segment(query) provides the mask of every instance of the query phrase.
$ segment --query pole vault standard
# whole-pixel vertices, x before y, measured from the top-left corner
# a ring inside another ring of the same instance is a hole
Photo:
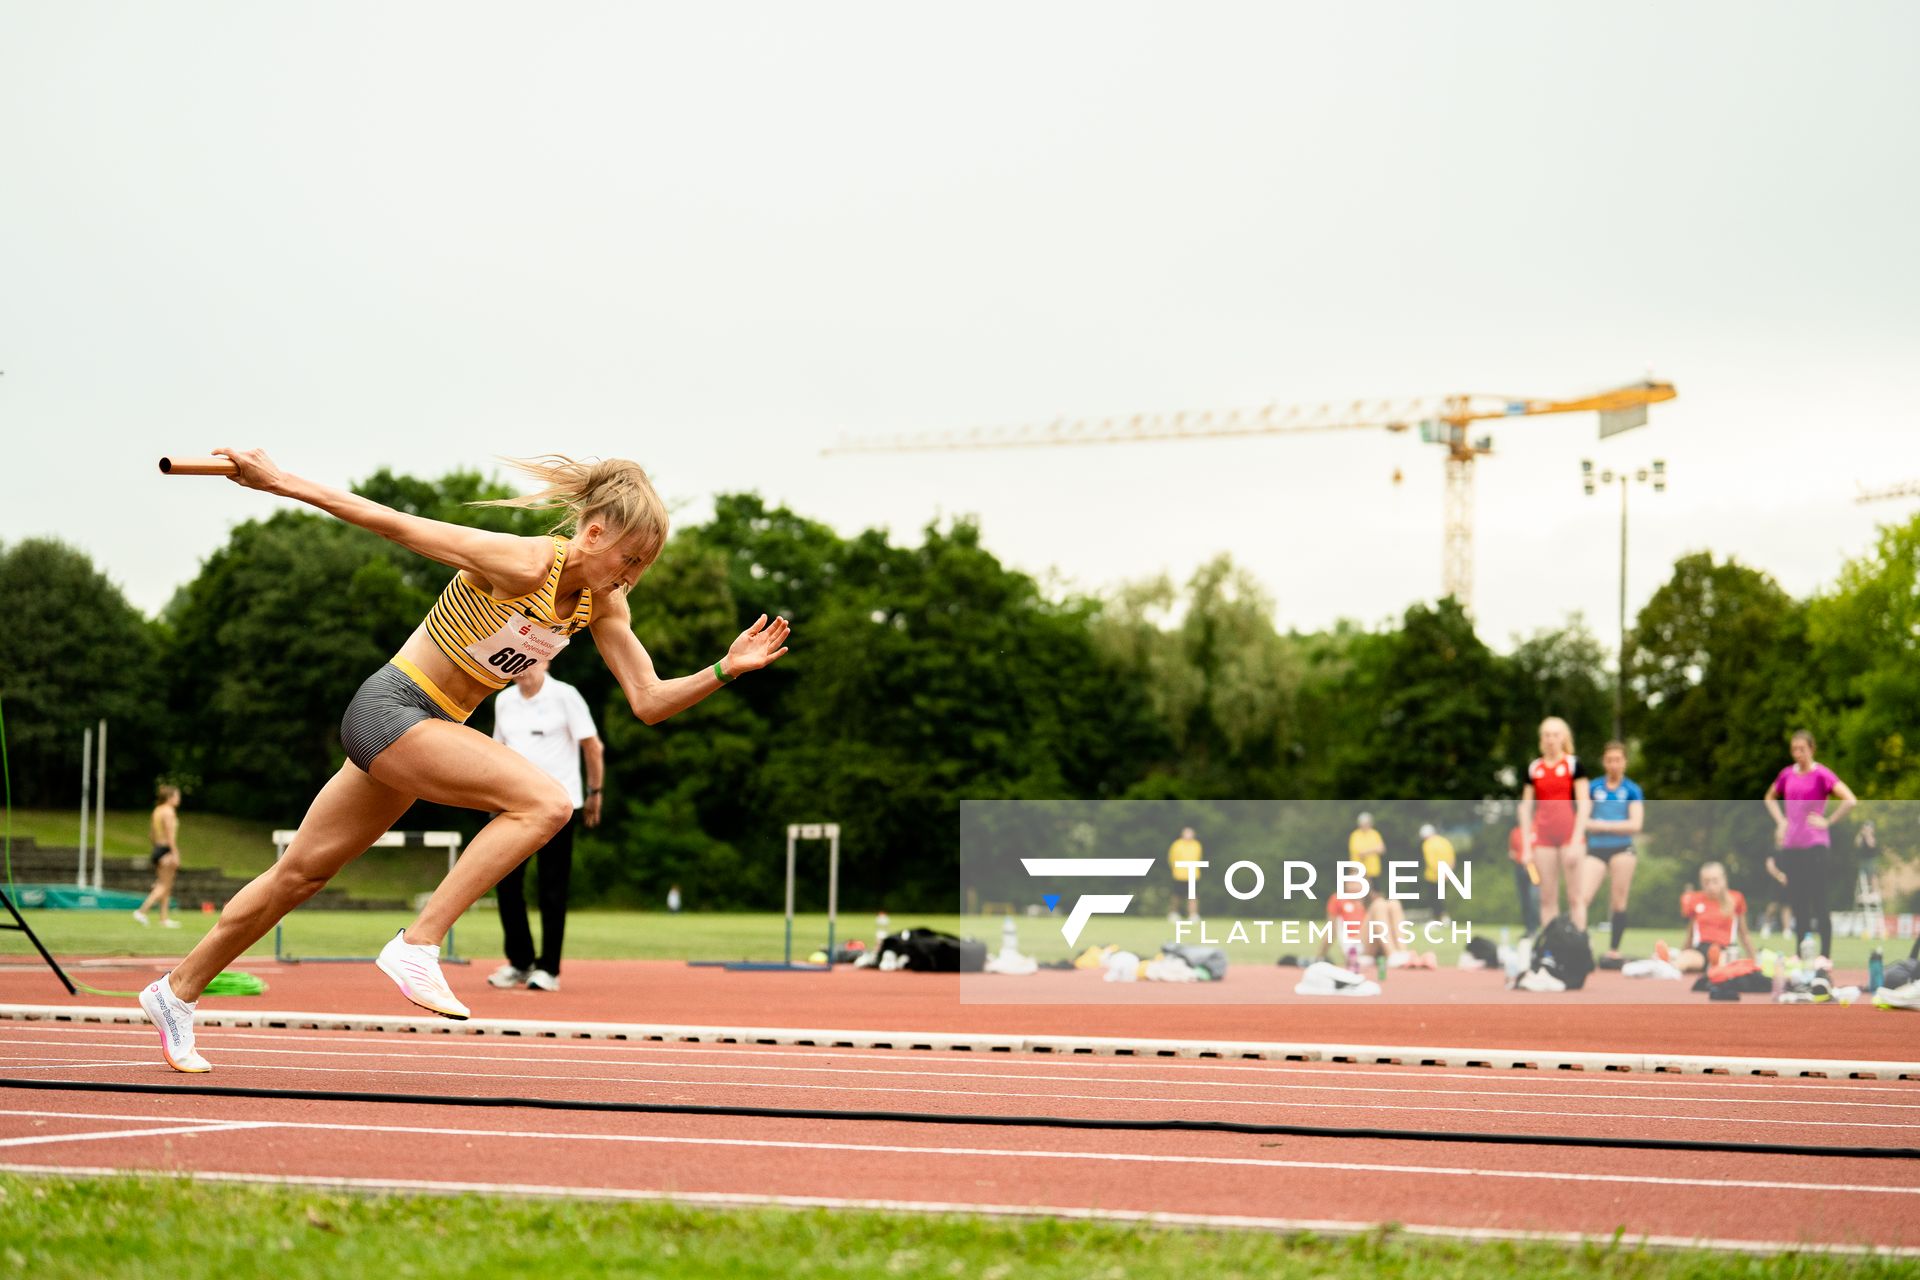
[[[462,835],[457,832],[388,831],[372,842],[369,848],[408,847],[446,848],[448,852],[448,872],[453,870],[462,849]],[[376,957],[318,956],[294,957],[283,948],[283,925],[276,924],[274,932],[275,960],[285,962],[371,962]],[[440,959],[442,964],[468,962],[455,952],[455,926],[449,925]],[[283,857],[297,833],[292,830],[276,830],[273,834],[276,863]]]
[[[832,969],[837,927],[837,903],[840,826],[836,823],[788,824],[786,842],[785,877],[785,926],[784,959],[779,962],[747,961],[689,961],[690,967],[716,967],[731,971],[776,971],[827,972]],[[824,840],[828,842],[828,933],[826,950],[827,962],[823,965],[794,961],[793,954],[797,844],[804,840]]]

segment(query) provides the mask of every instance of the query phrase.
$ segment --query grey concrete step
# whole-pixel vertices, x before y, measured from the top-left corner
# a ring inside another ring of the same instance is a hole
[[[77,874],[78,854],[77,847],[40,846],[30,838],[15,838],[12,848],[12,875],[17,883],[71,883]],[[209,901],[220,907],[248,882],[211,868],[183,866],[175,876],[174,900],[185,907]],[[102,887],[143,893],[153,885],[153,871],[148,858],[108,858],[102,868]],[[305,905],[309,908],[355,910],[407,910],[409,903],[396,899],[357,897],[338,887],[325,888]]]

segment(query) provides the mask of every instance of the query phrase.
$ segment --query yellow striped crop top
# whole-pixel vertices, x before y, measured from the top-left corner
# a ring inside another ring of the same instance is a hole
[[[535,592],[503,601],[491,598],[456,573],[426,617],[425,626],[435,645],[457,668],[494,690],[504,689],[511,679],[542,658],[551,658],[568,645],[570,637],[591,622],[592,591],[582,590],[577,606],[566,619],[556,617],[556,595],[568,548],[567,540],[554,537],[554,561],[543,585]]]

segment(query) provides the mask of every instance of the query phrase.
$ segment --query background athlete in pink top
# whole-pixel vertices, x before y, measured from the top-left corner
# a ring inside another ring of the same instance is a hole
[[[1789,745],[1794,763],[1780,772],[1767,790],[1764,801],[1775,822],[1778,852],[1767,860],[1767,871],[1783,884],[1797,935],[1818,934],[1820,956],[1831,956],[1832,928],[1828,889],[1830,870],[1830,828],[1858,803],[1854,794],[1832,771],[1814,760],[1815,741],[1809,730],[1796,730]],[[1825,812],[1830,795],[1839,801],[1831,814]]]

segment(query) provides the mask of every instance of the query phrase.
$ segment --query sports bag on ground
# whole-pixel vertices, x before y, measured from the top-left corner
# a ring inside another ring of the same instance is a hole
[[[1534,941],[1532,949],[1532,967],[1537,970],[1544,969],[1565,984],[1568,990],[1580,989],[1594,969],[1595,964],[1590,942],[1585,932],[1575,927],[1567,916],[1557,916],[1543,927]]]

